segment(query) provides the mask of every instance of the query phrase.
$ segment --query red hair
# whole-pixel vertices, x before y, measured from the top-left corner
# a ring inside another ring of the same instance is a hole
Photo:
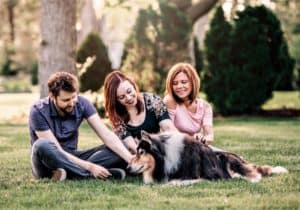
[[[114,127],[115,127],[121,123],[122,121],[126,123],[129,121],[129,115],[127,111],[125,106],[120,103],[119,102],[117,98],[117,89],[119,86],[121,82],[128,81],[134,88],[137,93],[138,98],[137,99],[136,109],[137,109],[139,115],[144,109],[142,99],[140,95],[139,90],[135,82],[129,78],[119,71],[114,71],[112,72],[106,76],[104,83],[104,91],[105,105],[105,109],[108,114],[108,116]]]

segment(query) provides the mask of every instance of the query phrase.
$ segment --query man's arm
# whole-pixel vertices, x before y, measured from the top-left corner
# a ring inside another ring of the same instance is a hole
[[[114,132],[109,129],[102,121],[98,115],[99,114],[95,113],[88,118],[87,121],[92,128],[93,128],[96,133],[102,140],[106,146],[107,146],[127,162],[129,163],[133,157],[133,156],[126,148],[121,141]]]
[[[66,155],[67,158],[73,162],[86,170],[90,171],[93,176],[97,178],[101,178],[101,179],[109,177],[111,174],[103,167],[87,161],[81,159],[69,153],[62,149],[56,138],[50,129],[45,131],[35,131],[35,132],[39,139],[47,139],[53,142],[54,142],[57,147],[62,153]]]

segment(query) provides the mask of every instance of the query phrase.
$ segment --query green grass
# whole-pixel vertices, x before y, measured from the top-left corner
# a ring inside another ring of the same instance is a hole
[[[273,93],[273,97],[265,103],[262,107],[264,109],[278,109],[285,108],[300,109],[300,92],[298,91],[274,91]]]
[[[48,179],[36,181],[32,178],[29,157],[29,144],[28,129],[26,125],[12,124],[0,124],[0,209],[136,209],[300,209],[300,144],[299,140],[300,132],[300,121],[298,117],[293,119],[242,117],[238,118],[215,119],[214,123],[215,131],[215,145],[242,155],[245,159],[262,164],[281,165],[289,168],[289,174],[265,178],[259,183],[252,184],[242,180],[236,180],[212,182],[204,182],[189,186],[168,186],[156,184],[151,186],[145,186],[139,177],[131,177],[123,181],[103,181],[99,180],[67,181],[60,183],[55,183]],[[87,148],[95,145],[99,142],[93,132],[85,123],[80,130],[80,148]]]

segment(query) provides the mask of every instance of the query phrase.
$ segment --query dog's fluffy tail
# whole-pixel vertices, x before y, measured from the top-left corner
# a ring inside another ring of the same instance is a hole
[[[272,167],[272,166],[267,165],[264,165],[260,166],[255,166],[257,167],[257,171],[263,175],[261,176],[269,176],[273,174],[277,174],[288,173],[288,170],[285,168],[281,166]]]

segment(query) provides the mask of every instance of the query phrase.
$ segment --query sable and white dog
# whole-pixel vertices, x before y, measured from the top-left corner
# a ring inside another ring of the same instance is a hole
[[[178,132],[174,132],[155,134],[150,134],[142,131],[142,138],[138,146],[136,157],[129,163],[128,170],[132,173],[138,174],[143,173],[143,180],[146,185],[155,182],[169,182],[173,180],[173,184],[189,184],[199,182],[203,180],[208,180],[229,179],[238,177],[243,178],[251,182],[259,182],[263,176],[268,176],[274,174],[287,173],[288,171],[284,167],[278,166],[274,167],[266,165],[259,165],[248,163],[235,154],[222,151],[214,151],[208,146],[195,140],[190,139],[187,135]]]

